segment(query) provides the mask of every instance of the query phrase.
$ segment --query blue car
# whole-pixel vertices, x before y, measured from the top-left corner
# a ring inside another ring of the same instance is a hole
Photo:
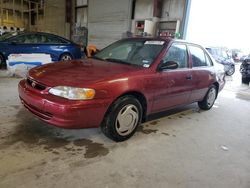
[[[64,61],[74,59],[81,59],[84,55],[83,51],[81,50],[81,46],[74,43],[66,39],[56,35],[46,33],[38,32],[23,32],[21,33],[10,33],[0,36],[0,67],[6,66],[6,60],[10,54],[29,53],[41,53],[50,54],[53,61]]]
[[[235,63],[233,59],[229,55],[225,49],[218,47],[208,47],[206,48],[207,50],[216,61],[224,66],[224,70],[226,74],[226,75],[231,76],[234,74],[235,70]]]

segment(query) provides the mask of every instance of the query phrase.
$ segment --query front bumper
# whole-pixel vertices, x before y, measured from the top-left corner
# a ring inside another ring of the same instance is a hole
[[[29,85],[27,83],[25,80],[21,80],[18,86],[19,95],[22,103],[25,107],[37,117],[42,120],[48,123],[59,127],[66,128],[81,128],[98,127],[101,123],[110,103],[110,100],[106,99],[91,100],[81,101],[77,101],[69,100],[52,95],[45,91],[41,92],[41,91],[36,90]]]
[[[242,75],[243,78],[250,78],[250,69],[241,69],[240,71]]]

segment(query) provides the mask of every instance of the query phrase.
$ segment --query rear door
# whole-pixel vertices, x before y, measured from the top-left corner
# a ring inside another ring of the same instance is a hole
[[[175,106],[186,104],[189,100],[191,92],[193,88],[192,76],[192,72],[189,66],[189,61],[186,44],[180,43],[173,43],[162,60],[162,63],[168,63],[171,61],[177,62],[180,66],[176,69],[172,70],[164,70],[157,73],[159,77],[159,83],[157,83],[158,88],[156,89],[156,93],[154,102],[153,107],[153,111],[157,112]]]
[[[39,35],[39,40],[38,51],[39,53],[43,53],[50,54],[52,59],[52,61],[58,61],[60,57],[61,54],[65,52],[69,52],[71,47],[69,42],[53,35],[47,34],[40,34],[39,32],[38,37]],[[71,55],[73,55],[72,53]]]
[[[203,99],[207,92],[209,88],[215,81],[215,74],[213,64],[210,58],[207,54],[200,46],[194,45],[188,45],[188,48],[191,56],[192,68],[192,74],[193,82],[195,86],[195,88],[192,92],[190,99],[191,102],[199,101]]]

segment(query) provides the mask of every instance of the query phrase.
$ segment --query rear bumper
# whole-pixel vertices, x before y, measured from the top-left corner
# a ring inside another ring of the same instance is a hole
[[[50,94],[37,91],[33,88],[28,85],[25,80],[19,82],[18,88],[19,94],[21,101],[25,107],[37,117],[42,120],[48,123],[59,127],[66,128],[81,128],[98,127],[101,123],[108,107],[110,103],[110,101],[106,99],[93,100],[83,101],[75,101],[69,100],[54,96]]]

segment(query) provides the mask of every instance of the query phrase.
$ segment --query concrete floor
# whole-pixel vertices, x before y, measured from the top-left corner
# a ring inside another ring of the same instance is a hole
[[[238,69],[233,77],[228,77],[226,86],[219,96],[213,108],[209,111],[200,111],[195,104],[174,110],[155,116],[152,121],[144,123],[130,140],[122,143],[115,143],[106,138],[99,129],[71,130],[64,130],[50,126],[36,119],[22,107],[18,99],[17,86],[19,79],[4,77],[5,71],[0,71],[0,188],[6,188],[17,187],[21,188],[46,187],[56,188],[67,187],[86,187],[119,188],[138,187],[149,188],[153,187],[190,188],[236,188],[250,188],[250,86],[242,85]]]

